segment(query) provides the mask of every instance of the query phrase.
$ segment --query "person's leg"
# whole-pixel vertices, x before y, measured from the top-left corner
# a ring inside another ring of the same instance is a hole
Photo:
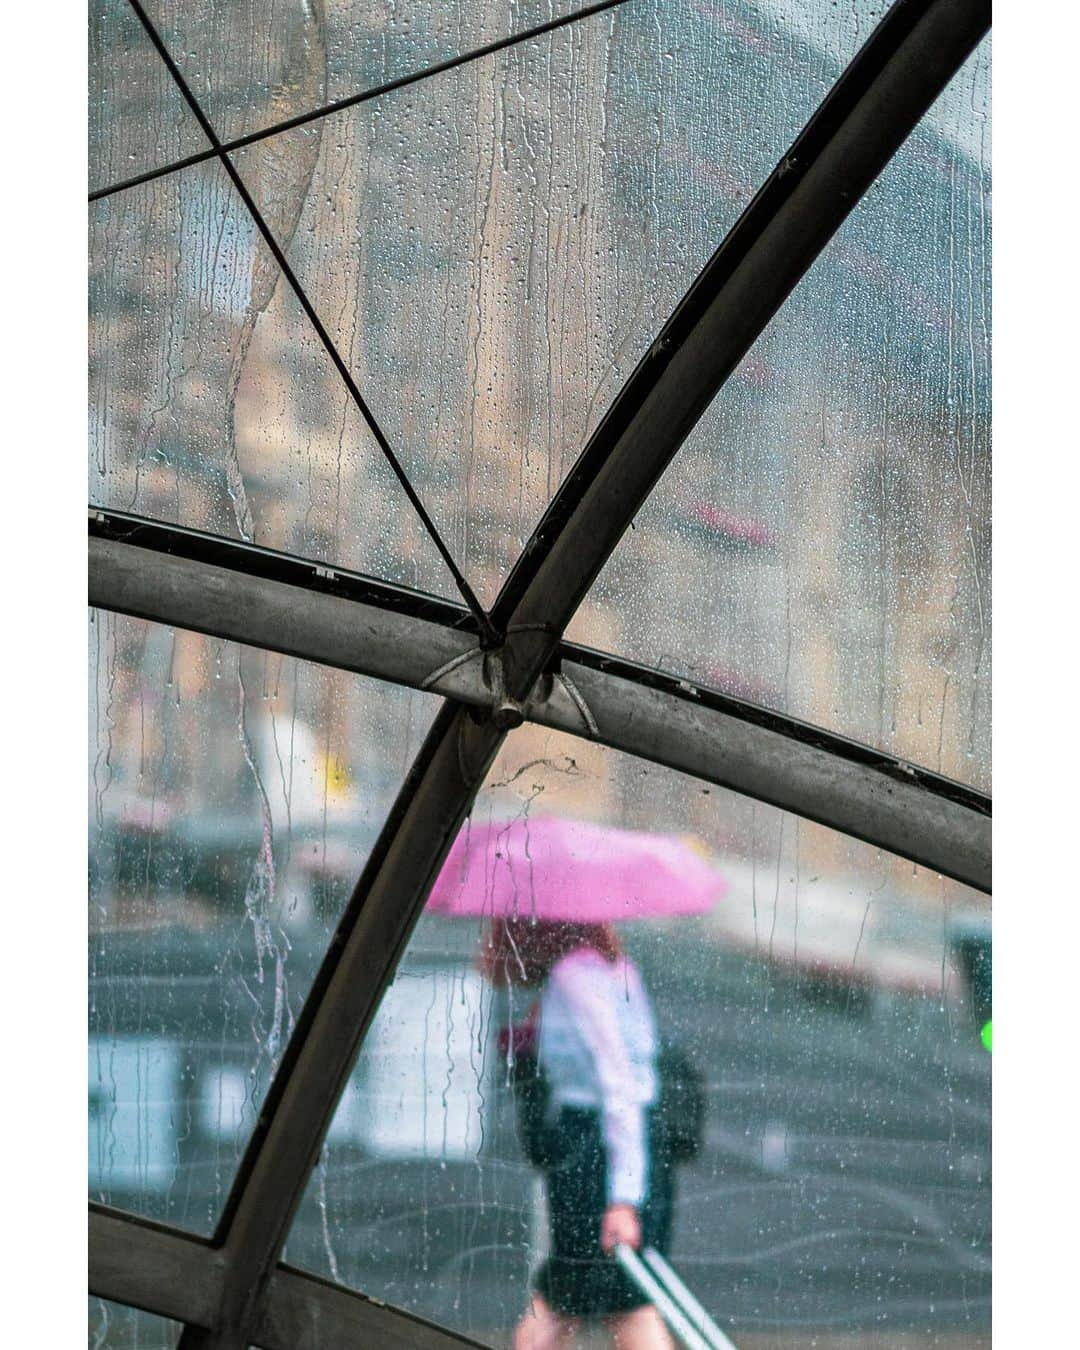
[[[613,1315],[605,1320],[612,1337],[615,1350],[674,1350],[674,1343],[656,1308],[651,1305],[644,1305],[627,1312]]]
[[[539,1294],[533,1293],[530,1305],[515,1328],[512,1350],[567,1350],[572,1344],[578,1323],[578,1319],[567,1317],[554,1311]]]

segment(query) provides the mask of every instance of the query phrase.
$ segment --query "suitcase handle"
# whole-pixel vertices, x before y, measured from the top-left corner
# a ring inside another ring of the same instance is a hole
[[[736,1350],[732,1343],[717,1326],[664,1259],[653,1248],[646,1249],[645,1260],[626,1244],[617,1244],[614,1250],[614,1255],[626,1273],[654,1305],[670,1329],[688,1350]]]
[[[717,1325],[700,1302],[664,1257],[655,1248],[647,1247],[642,1254],[645,1261],[659,1280],[679,1303],[691,1322],[710,1342],[714,1350],[736,1350],[734,1344]]]

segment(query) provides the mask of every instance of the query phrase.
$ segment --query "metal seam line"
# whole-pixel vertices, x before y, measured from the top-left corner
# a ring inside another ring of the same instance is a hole
[[[447,676],[460,667],[484,655],[481,647],[472,647],[453,657],[426,676],[419,687],[425,691],[434,689]]]
[[[146,14],[139,0],[128,1],[181,93],[196,117],[279,266],[283,275],[296,296],[386,459],[451,573],[458,588],[477,621],[485,645],[496,645],[499,639],[489,617],[462,573],[392,449],[341,356],[241,178],[154,26]]]
[[[222,143],[219,151],[213,148],[199,152],[98,189],[87,195],[90,203],[214,158],[220,153],[228,153],[332,115],[360,104],[499,52],[601,13],[627,4],[631,0],[602,0],[597,3],[425,68],[272,125]]]
[[[524,644],[508,693],[523,698],[541,672],[579,599],[659,475],[727,375],[990,24],[986,0],[898,0],[833,90],[829,118],[810,123],[819,137],[807,164],[785,157],[771,181],[794,174],[794,189],[768,194],[771,204],[735,227],[736,243],[688,294],[654,348],[652,361],[637,370],[587,450],[587,474],[548,520],[540,558],[508,609],[513,623],[550,625],[551,636],[516,638]],[[225,1254],[225,1282],[217,1327],[209,1333],[186,1329],[183,1349],[245,1350],[257,1321],[266,1286],[355,1056],[453,839],[503,738],[502,729],[459,708],[443,707],[382,831],[303,1010],[231,1193],[218,1238]]]

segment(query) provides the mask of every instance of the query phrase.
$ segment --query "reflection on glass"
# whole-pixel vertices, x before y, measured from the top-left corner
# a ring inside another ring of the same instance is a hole
[[[88,1350],[175,1350],[182,1330],[181,1324],[143,1311],[92,1296],[89,1300]]]
[[[979,49],[836,236],[711,406],[620,543],[571,627],[568,636],[792,714],[989,791],[990,783],[990,312],[989,49]]]
[[[600,1297],[591,1275],[569,1293],[560,1283],[573,1242],[597,1244],[610,1202],[637,1201],[638,1219],[736,1345],[870,1347],[989,1346],[990,1059],[980,1035],[989,1007],[990,918],[984,897],[867,846],[674,772],[533,727],[512,733],[446,866],[362,1053],[288,1244],[287,1259],[502,1347],[536,1288],[553,1302]],[[620,1155],[596,1113],[598,1081],[621,1082],[625,1147]],[[548,1108],[529,1126],[535,1061],[545,1070]],[[649,1196],[633,1140],[643,1138],[658,1195]],[[699,1075],[705,1102],[695,1153],[693,1082]],[[619,1028],[613,1058],[587,1020]],[[672,1069],[659,1052],[678,1051],[691,1068]],[[550,1105],[585,1109],[575,1121]],[[555,859],[551,838],[569,840]],[[635,1102],[647,1125],[633,1126]]]
[[[195,634],[94,611],[90,631],[89,1189],[91,1198],[203,1232],[211,1232],[265,1092],[332,930],[430,717],[434,700]]]

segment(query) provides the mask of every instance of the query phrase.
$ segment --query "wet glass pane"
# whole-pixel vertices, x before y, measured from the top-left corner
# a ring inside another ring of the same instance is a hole
[[[89,864],[89,1194],[93,1199],[206,1234],[213,1229],[267,1087],[338,918],[437,704],[430,698],[287,658],[94,610],[90,627]]]
[[[991,594],[989,47],[976,51],[928,118],[863,200],[709,409],[616,550],[570,630],[572,637],[793,714],[987,790],[990,784]]]
[[[174,58],[222,140],[270,127],[288,118],[422,71],[428,67],[587,7],[569,0],[408,0],[377,4],[364,0],[218,0],[194,5],[180,0],[154,0],[146,8],[158,24]]]
[[[183,1328],[180,1323],[104,1299],[91,1297],[89,1301],[88,1350],[174,1350]]]
[[[94,191],[208,148],[207,141],[127,0],[92,0],[89,9],[89,125],[88,129],[89,189]]]
[[[540,728],[522,728],[508,738],[411,942],[358,1061],[287,1246],[285,1259],[494,1344],[505,1345],[535,1283],[566,1311],[615,1308],[628,1297],[596,1250],[607,1203],[630,1203],[674,1268],[738,1347],[973,1348],[990,1346],[990,912],[986,898],[875,849],[677,773]],[[491,917],[517,915],[493,953]]]
[[[816,5],[814,22],[800,27],[745,5],[668,0],[609,11],[236,153],[236,163],[259,201],[270,200],[260,180],[260,157],[269,153],[312,174],[288,256],[474,587],[489,601],[590,433],[670,312],[818,103],[864,32],[850,6]]]
[[[90,443],[89,492],[91,502],[262,544],[425,589],[457,594],[452,580],[221,166],[215,160],[126,191],[90,207]],[[269,150],[261,161],[260,185],[274,196],[266,216],[280,238],[288,239],[296,227],[311,165],[279,163]]]

